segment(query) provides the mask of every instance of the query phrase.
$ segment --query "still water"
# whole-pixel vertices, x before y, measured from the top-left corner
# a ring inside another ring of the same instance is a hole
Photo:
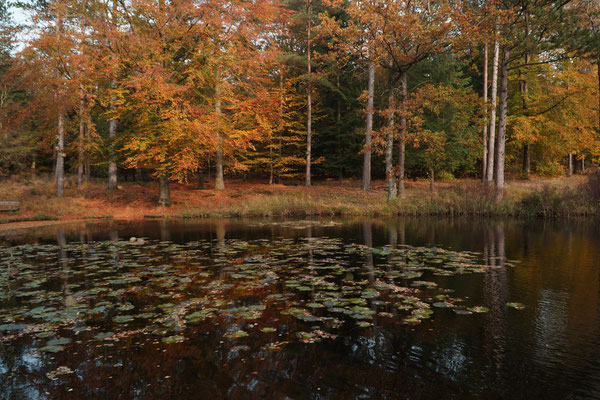
[[[595,221],[478,221],[462,219],[344,219],[307,221],[248,220],[107,222],[59,226],[3,233],[0,237],[0,399],[188,399],[600,399],[600,225]]]

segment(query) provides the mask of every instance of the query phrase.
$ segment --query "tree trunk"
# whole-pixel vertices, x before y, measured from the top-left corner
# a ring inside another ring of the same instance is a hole
[[[573,175],[573,153],[570,153],[569,152],[568,157],[567,176],[570,177]]]
[[[394,116],[395,101],[394,96],[394,86],[393,71],[390,67],[388,78],[388,104],[389,112],[388,121],[387,140],[385,154],[385,158],[386,176],[388,184],[388,200],[394,200],[397,196],[395,178],[393,167],[393,148],[395,123]]]
[[[496,37],[494,44],[494,51],[492,69],[491,98],[491,105],[489,127],[488,153],[487,164],[487,170],[486,181],[488,185],[492,185],[494,174],[494,161],[495,139],[496,117],[497,87],[499,56],[499,41]],[[498,26],[496,29],[496,35],[498,35]]]
[[[64,114],[60,110],[58,117],[58,133],[57,144],[56,167],[56,196],[63,196],[64,192],[64,143],[65,139],[64,120]]]
[[[138,167],[136,167],[135,170],[135,178],[134,178],[137,183],[141,183],[143,179],[142,169]]]
[[[204,188],[204,172],[200,170],[199,172],[198,170],[198,188],[199,190],[203,190]]]
[[[159,178],[159,195],[158,204],[159,206],[168,207],[171,205],[170,192],[168,177],[168,173],[162,173]]]
[[[274,168],[273,161],[273,154],[272,141],[269,146],[269,185],[273,185]]]
[[[90,182],[91,178],[91,165],[89,157],[85,157],[85,169],[84,167],[85,175],[85,180],[86,182]],[[91,137],[90,130],[86,128],[85,133],[85,139],[86,147],[89,147],[89,145],[91,141]]]
[[[80,95],[80,110],[79,114],[80,119],[79,124],[79,134],[77,146],[78,146],[77,184],[78,188],[82,186],[84,178],[84,151],[85,131],[85,127],[84,112],[85,102],[83,94],[83,90]]]
[[[530,144],[526,143],[523,148],[523,168],[522,172],[525,179],[530,179]],[[527,116],[528,102],[527,104],[528,88],[528,83],[526,75],[521,81],[520,87],[522,96],[522,104],[523,114]],[[527,65],[530,61],[530,54],[526,52],[525,58],[525,62]],[[528,26],[527,28],[527,35],[528,33]]]
[[[53,180],[56,185],[57,182],[57,145],[53,147]]]
[[[531,163],[531,154],[530,145],[526,143],[523,147],[523,177],[526,179],[530,179]]]
[[[487,118],[488,96],[488,43],[486,39],[484,46],[483,60],[484,64],[483,71],[483,98],[485,118]],[[483,146],[482,169],[482,181],[485,182],[487,174],[487,164],[488,142],[488,125],[486,121],[483,128]]]
[[[85,181],[89,182],[91,178],[91,165],[89,159],[86,159],[85,162]],[[86,143],[90,142],[89,141],[89,131],[86,135]]]
[[[217,124],[217,140],[216,161],[215,170],[216,168],[215,183],[215,190],[225,190],[223,171],[223,138],[222,133],[220,127],[220,117],[222,112],[221,105],[220,90],[220,86],[217,82],[215,97],[216,95],[215,106],[215,111],[219,120]]]
[[[401,98],[402,104],[401,127],[401,131],[398,146],[399,151],[398,158],[398,196],[402,197],[404,194],[405,184],[404,186],[405,172],[405,149],[407,133],[407,98],[408,94],[407,79],[407,72],[404,70],[401,74]]]
[[[580,169],[582,174],[585,173],[585,159],[583,156],[580,161]]]
[[[505,179],[504,175],[505,161],[505,150],[506,136],[507,114],[508,86],[508,66],[510,54],[510,51],[506,46],[503,50],[503,55],[501,69],[500,102],[499,100],[499,119],[497,151],[495,169],[496,167],[496,176],[495,180],[496,190],[496,201],[502,201],[504,194],[504,189]]]
[[[280,75],[280,102],[279,106],[280,128],[280,135],[278,143],[278,157],[279,163],[277,174],[277,183],[281,184],[282,153],[282,149],[283,145],[282,142],[282,138],[285,132],[284,115],[284,94],[283,75],[283,71]]]
[[[117,128],[117,122],[114,118],[109,121],[109,156],[110,158],[108,168],[108,189],[113,190],[117,189],[117,165],[115,160],[114,147]],[[115,104],[116,98],[114,95],[111,99],[112,103],[111,105],[111,109],[115,110]],[[115,83],[113,80],[112,85],[114,89]]]
[[[434,168],[432,167],[430,167],[430,190],[433,191],[434,189]]]
[[[375,67],[374,63],[370,62],[368,68],[368,96],[366,120],[365,143],[363,165],[363,169],[362,190],[366,191],[370,190],[371,182],[371,152],[372,154],[371,146],[373,119],[374,89],[375,71]]]
[[[311,0],[307,0],[307,13],[308,17],[307,28],[307,70],[308,74],[307,91],[307,137],[306,160],[306,171],[305,184],[307,187],[311,186],[311,176],[312,134],[312,102],[311,93],[312,89],[311,80]]]

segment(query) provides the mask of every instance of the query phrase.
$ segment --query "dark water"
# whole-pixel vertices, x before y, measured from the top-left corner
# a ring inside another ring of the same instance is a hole
[[[205,399],[471,399],[569,399],[600,398],[600,225],[593,221],[480,221],[433,219],[382,220],[341,220],[320,222],[224,221],[189,222],[161,221],[75,225],[6,233],[0,240],[0,398]],[[524,303],[522,311],[506,304],[514,302]],[[131,237],[144,238],[143,243],[129,243]]]

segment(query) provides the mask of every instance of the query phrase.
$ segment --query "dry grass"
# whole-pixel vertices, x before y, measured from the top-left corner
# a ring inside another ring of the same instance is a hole
[[[255,216],[265,217],[283,216],[343,215],[347,216],[370,215],[460,215],[565,216],[598,214],[600,195],[593,190],[600,192],[600,183],[590,176],[574,176],[570,178],[539,179],[508,182],[504,201],[496,203],[480,182],[473,180],[460,180],[438,183],[435,191],[431,192],[427,182],[408,182],[405,197],[389,203],[385,195],[385,181],[375,181],[371,191],[365,193],[359,189],[360,184],[357,180],[319,182],[313,187],[286,185],[271,185],[230,180],[225,191],[216,191],[211,188],[199,190],[192,185],[171,184],[172,208],[162,208],[155,205],[158,197],[157,184],[151,182],[140,184],[127,182],[119,184],[119,190],[108,192],[103,181],[91,182],[77,189],[70,180],[63,198],[55,198],[53,183],[47,178],[39,177],[9,180],[0,183],[0,200],[21,200],[21,208],[17,215],[0,217],[0,222],[51,219],[68,220],[109,216],[119,219],[138,219],[147,216],[193,218]]]

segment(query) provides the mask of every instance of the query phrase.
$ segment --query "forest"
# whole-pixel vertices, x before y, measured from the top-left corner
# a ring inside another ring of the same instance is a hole
[[[600,4],[600,0],[0,0],[0,400],[102,399],[321,400],[440,399],[600,399]]]
[[[56,196],[63,196],[66,186],[81,186],[91,179],[103,180],[108,191],[117,189],[120,181],[144,178],[159,182],[158,205],[170,206],[169,182],[205,184],[205,179],[217,191],[224,189],[230,179],[256,179],[266,182],[311,185],[314,179],[356,178],[364,191],[371,190],[371,179],[384,180],[387,200],[404,197],[406,180],[428,179],[433,190],[435,182],[464,178],[481,180],[498,202],[503,199],[506,176],[522,179],[557,176],[585,170],[600,158],[600,6],[597,0],[353,0],[37,0],[0,4],[0,174],[5,177],[33,174],[51,175]]]

